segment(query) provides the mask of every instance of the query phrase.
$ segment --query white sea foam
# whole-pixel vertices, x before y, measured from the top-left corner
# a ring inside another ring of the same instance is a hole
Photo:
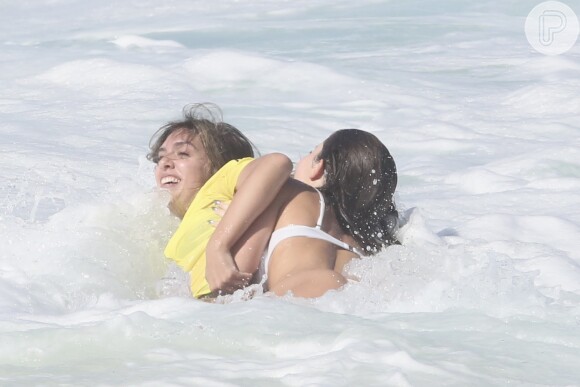
[[[158,52],[162,49],[181,49],[185,47],[181,44],[171,40],[162,40],[150,39],[135,35],[123,35],[111,41],[120,47],[125,48],[153,49]]]
[[[580,215],[577,196],[580,185],[579,94],[580,52],[577,46],[563,56],[545,57],[531,50],[525,38],[522,21],[533,6],[492,0],[475,3],[296,1],[291,3],[214,1],[210,4],[199,1],[121,3],[108,0],[95,3],[71,0],[4,3],[0,13],[1,153],[0,220],[0,385],[397,385],[538,385],[565,386],[578,385],[580,353]],[[263,152],[282,151],[293,157],[306,153],[337,128],[358,127],[374,132],[392,151],[400,174],[397,201],[401,215],[400,245],[350,264],[346,272],[353,282],[316,300],[270,296],[255,289],[220,298],[215,305],[184,297],[183,280],[163,259],[163,247],[178,223],[166,210],[167,197],[153,189],[152,165],[145,159],[149,137],[164,123],[178,117],[183,104],[214,101],[223,108],[225,119],[242,129]]]

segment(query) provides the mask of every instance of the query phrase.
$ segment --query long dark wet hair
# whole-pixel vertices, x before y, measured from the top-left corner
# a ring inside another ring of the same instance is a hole
[[[318,158],[324,161],[325,183],[320,189],[327,201],[327,205],[332,208],[343,231],[351,235],[362,249],[363,255],[373,255],[386,246],[399,243],[395,236],[398,226],[398,215],[393,198],[397,182],[397,174],[395,162],[385,145],[373,134],[357,129],[342,129],[332,134],[324,143]]]

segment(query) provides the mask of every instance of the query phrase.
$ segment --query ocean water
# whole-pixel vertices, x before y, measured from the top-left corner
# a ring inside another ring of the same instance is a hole
[[[531,49],[524,34],[525,17],[537,2],[488,0],[477,2],[411,0],[403,2],[369,0],[353,1],[112,1],[0,1],[0,381],[1,386],[107,386],[128,385],[151,386],[576,386],[580,383],[580,43],[561,56],[544,56]],[[297,159],[335,130],[355,126],[375,133],[392,151],[399,169],[398,205],[401,213],[403,245],[350,264],[347,273],[359,281],[314,300],[239,293],[212,304],[190,299],[163,280],[169,267],[161,251],[177,224],[166,209],[167,197],[154,188],[153,165],[144,158],[150,136],[165,122],[178,118],[184,104],[213,101],[222,107],[225,119],[247,133],[262,153],[281,151]],[[580,15],[580,2],[569,0],[565,2]]]

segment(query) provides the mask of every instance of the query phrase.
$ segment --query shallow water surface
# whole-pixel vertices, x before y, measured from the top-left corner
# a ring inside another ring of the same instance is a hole
[[[0,6],[0,83],[0,164],[3,182],[0,187],[0,385],[200,385],[219,386],[390,385],[395,386],[580,385],[580,212],[577,199],[580,186],[580,50],[578,44],[566,55],[545,57],[528,46],[523,29],[525,17],[536,3],[489,0],[477,3],[412,1],[399,3],[373,1],[211,2],[177,0],[169,3],[65,0],[20,2]],[[223,108],[225,120],[245,131],[263,153],[281,150],[297,160],[337,128],[357,127],[374,132],[394,154],[399,174],[397,201],[402,217],[401,245],[349,265],[347,275],[359,280],[314,301],[258,294],[250,300],[241,292],[210,304],[185,297],[177,284],[167,283],[163,247],[178,223],[166,211],[167,196],[154,190],[153,167],[144,157],[150,136],[165,122],[177,118],[186,103],[213,101]],[[567,2],[580,15],[578,3]]]

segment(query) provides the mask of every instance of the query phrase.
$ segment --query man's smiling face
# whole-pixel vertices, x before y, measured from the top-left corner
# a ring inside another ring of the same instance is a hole
[[[211,176],[209,159],[198,135],[192,137],[187,130],[178,130],[169,135],[158,151],[158,159],[155,171],[156,182],[158,187],[169,190],[172,198],[169,207],[172,213],[182,218],[199,190]]]

